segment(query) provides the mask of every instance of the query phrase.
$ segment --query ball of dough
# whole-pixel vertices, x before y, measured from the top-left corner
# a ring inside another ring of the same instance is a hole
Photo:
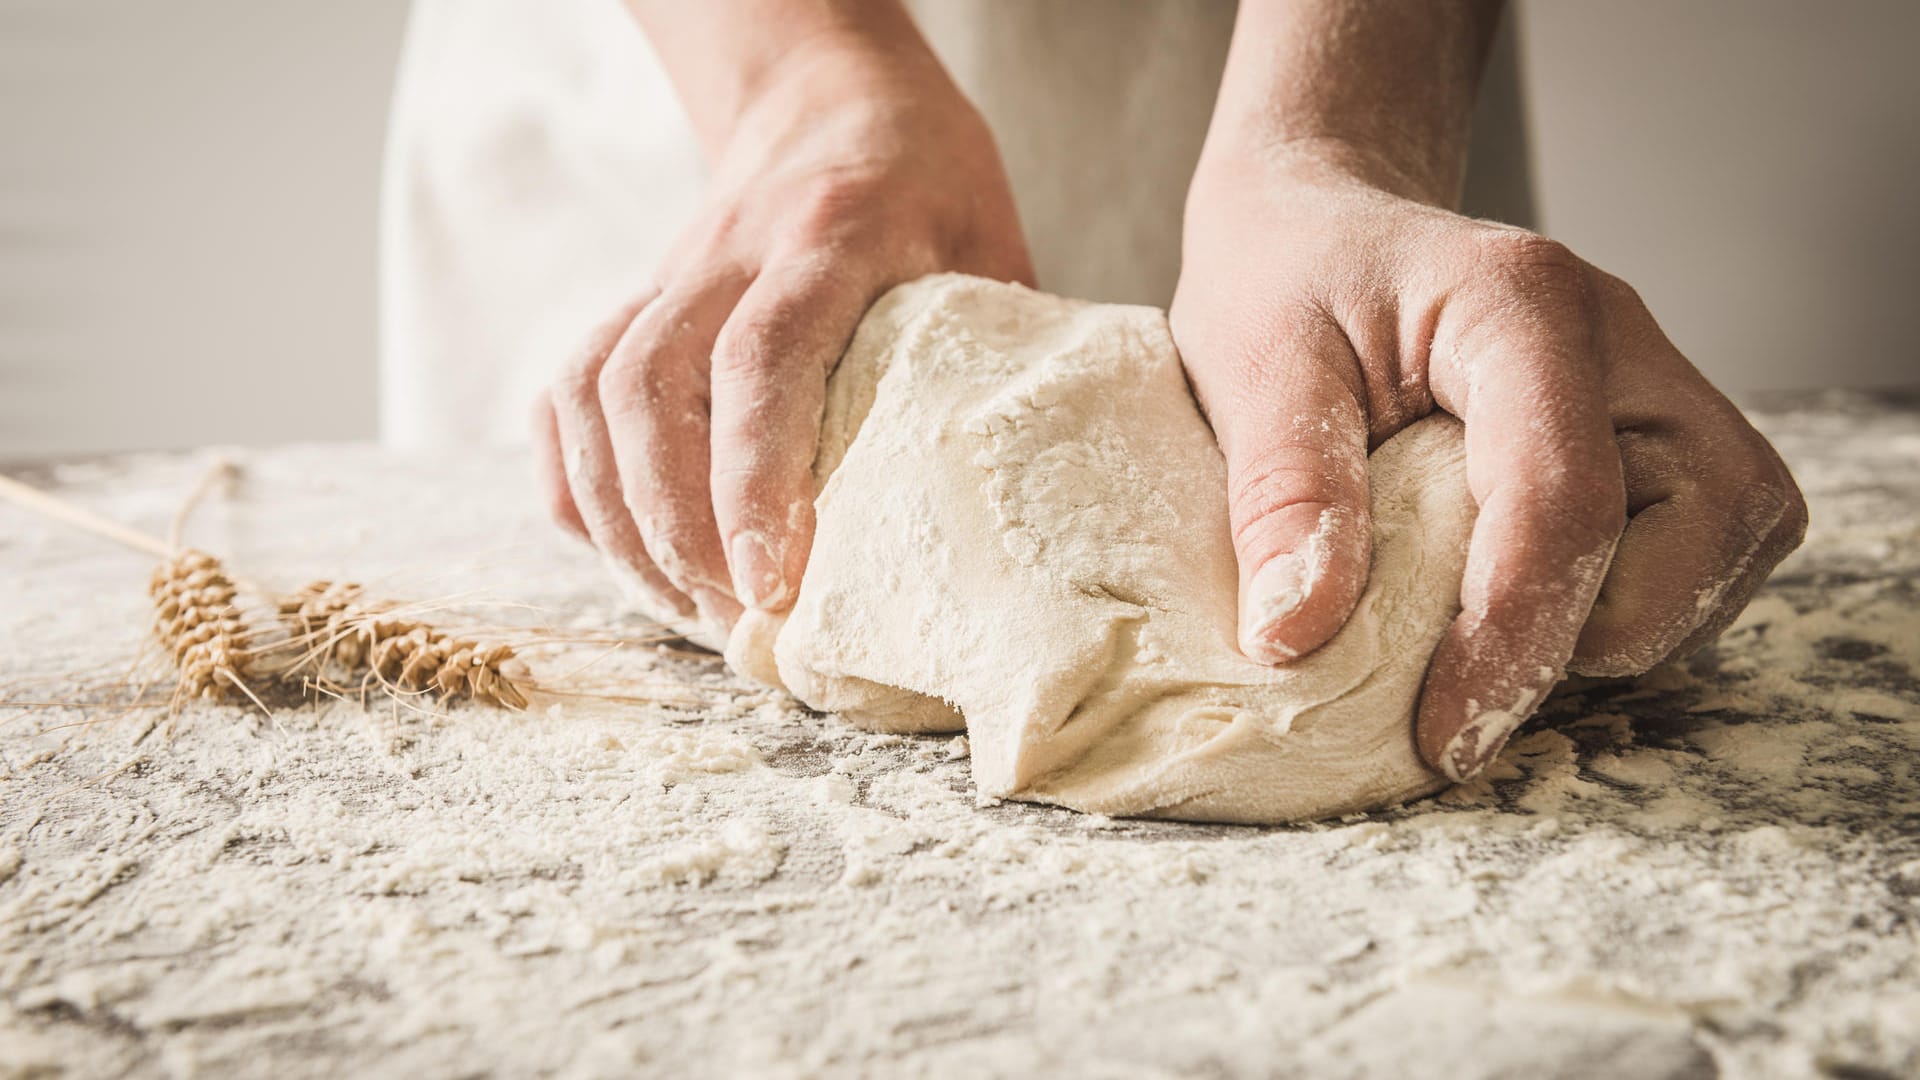
[[[942,274],[895,288],[870,311],[831,378],[816,471],[818,524],[809,566],[789,615],[743,621],[729,654],[737,668],[780,682],[804,702],[874,729],[908,732],[966,729],[981,796],[1037,801],[1097,813],[1267,824],[1367,810],[1428,794],[1445,784],[1416,754],[1412,718],[1428,658],[1456,611],[1472,517],[1460,425],[1441,415],[1414,423],[1370,457],[1374,546],[1369,583],[1347,625],[1324,647],[1280,669],[1249,662],[1236,647],[1237,570],[1228,525],[1225,464],[1190,393],[1163,312],[1153,308],[1085,303],[982,279]]]

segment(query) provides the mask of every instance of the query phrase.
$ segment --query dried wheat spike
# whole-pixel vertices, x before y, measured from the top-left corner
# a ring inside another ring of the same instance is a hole
[[[242,677],[249,663],[244,618],[235,603],[236,590],[218,559],[204,552],[186,548],[156,568],[149,589],[155,605],[154,634],[171,655],[179,672],[178,693],[186,698],[202,697],[218,700],[243,687]]]
[[[528,704],[519,682],[525,679],[524,666],[517,659],[510,645],[485,646],[470,640],[453,638],[424,624],[378,623],[369,667],[382,681],[405,690],[430,691],[444,698],[467,698],[518,710]]]
[[[525,689],[531,678],[509,645],[487,645],[450,636],[432,626],[397,615],[392,604],[368,601],[357,584],[318,581],[282,598],[279,609],[291,632],[312,641],[315,659],[365,674],[396,690],[431,693],[443,699],[469,699],[517,710],[527,707]]]
[[[281,617],[296,638],[312,643],[315,662],[331,661],[351,669],[359,669],[365,665],[371,642],[371,626],[366,618],[383,607],[366,601],[362,587],[351,583],[336,583],[322,580],[311,583],[282,598],[278,605]]]

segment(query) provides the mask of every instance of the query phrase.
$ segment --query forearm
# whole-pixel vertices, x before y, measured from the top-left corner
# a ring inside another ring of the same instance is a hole
[[[1438,206],[1454,206],[1463,180],[1472,105],[1504,0],[1243,0],[1208,140],[1208,155],[1260,154],[1294,156],[1354,171],[1396,193]]]
[[[719,152],[755,99],[799,68],[816,77],[853,86],[886,78],[888,71],[923,75],[939,66],[899,0],[727,0],[717,3],[676,0],[626,0],[627,6],[652,43],[710,158]]]

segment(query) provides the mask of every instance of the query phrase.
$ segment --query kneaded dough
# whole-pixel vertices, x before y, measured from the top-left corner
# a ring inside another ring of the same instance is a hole
[[[1281,669],[1250,662],[1236,647],[1236,564],[1229,533],[1224,460],[1190,393],[1163,313],[1155,308],[1084,303],[978,278],[942,274],[895,288],[870,311],[830,381],[818,461],[817,536],[796,603],[785,618],[752,614],[736,628],[727,655],[736,668],[784,687],[807,704],[870,728],[906,733],[966,729],[980,796],[1044,802],[1101,814],[1255,823],[1289,822],[1376,808],[1433,792],[1446,783],[1418,759],[1411,720],[1428,657],[1455,613],[1474,505],[1466,486],[1461,427],[1443,415],[1414,423],[1370,457],[1374,550],[1368,586],[1347,626],[1326,646]]]

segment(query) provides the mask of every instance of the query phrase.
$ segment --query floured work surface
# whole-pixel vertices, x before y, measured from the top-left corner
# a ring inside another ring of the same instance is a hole
[[[1920,412],[1841,397],[1757,418],[1794,466],[1813,507],[1811,534],[1721,646],[1682,669],[1555,699],[1484,781],[1401,811],[1318,826],[1267,829],[1119,821],[1015,803],[976,808],[962,747],[948,738],[867,735],[731,682],[717,664],[648,657],[607,662],[740,692],[739,705],[708,715],[668,707],[372,719],[351,708],[286,712],[267,725],[238,709],[195,707],[172,740],[131,744],[139,723],[38,711],[0,726],[0,1076],[19,1075],[587,1075],[1414,1075],[1445,1063],[1459,1075],[1910,1075],[1920,1069],[1920,616]],[[352,575],[400,596],[446,595],[492,582],[501,596],[573,612],[586,627],[614,620],[597,560],[548,533],[515,459],[465,453],[429,459],[334,447],[255,453],[236,501],[204,510],[195,539],[275,585]],[[0,506],[0,684],[126,665],[140,646],[146,561]],[[69,467],[27,478],[150,529],[161,527],[206,460],[168,456]]]

